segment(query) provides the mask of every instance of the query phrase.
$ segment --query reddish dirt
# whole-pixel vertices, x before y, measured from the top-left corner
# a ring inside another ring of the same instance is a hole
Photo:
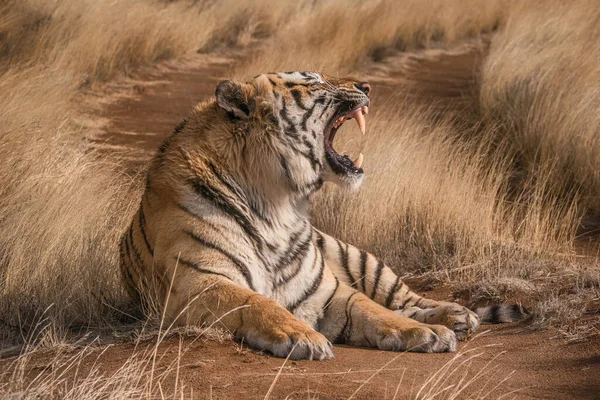
[[[600,398],[600,343],[565,344],[563,340],[554,338],[556,331],[535,332],[522,325],[492,326],[490,332],[459,346],[459,350],[472,349],[482,354],[468,363],[467,380],[479,372],[484,374],[458,398],[490,391],[497,385],[487,398],[497,398],[514,390],[519,390],[505,398],[554,399]],[[194,103],[213,94],[216,82],[228,75],[234,62],[232,58],[215,58],[200,55],[184,63],[173,63],[140,75],[138,81],[131,84],[128,90],[129,95],[108,103],[100,114],[108,124],[92,140],[103,151],[119,151],[132,161],[132,169],[140,170],[159,144],[188,112]],[[354,398],[375,399],[414,398],[427,378],[455,356],[451,354],[398,354],[373,350],[336,346],[334,360],[319,362],[302,361],[287,362],[269,398],[300,398],[347,399],[358,390]],[[469,107],[476,75],[476,67],[486,49],[480,46],[468,47],[454,53],[436,51],[419,56],[412,55],[396,56],[368,71],[375,90],[374,105],[392,96],[408,96],[415,101],[430,102],[459,111]],[[180,381],[199,398],[263,398],[267,393],[283,360],[241,349],[235,342],[198,341],[193,343],[187,338],[182,347],[188,349],[181,359]],[[99,359],[100,370],[114,371],[134,353],[133,345],[117,345],[108,349]],[[172,339],[161,345],[159,367],[165,366],[177,357],[179,341]],[[465,370],[464,366],[438,389],[457,383]],[[437,398],[447,398],[453,389],[449,388]],[[400,69],[394,62],[402,62]],[[444,81],[445,89],[439,86]],[[400,382],[398,393],[394,394]]]
[[[331,399],[349,399],[353,394],[356,399],[393,399],[398,386],[397,399],[425,398],[426,393],[435,393],[448,386],[457,383],[464,374],[467,381],[474,379],[457,398],[470,398],[487,394],[492,399],[499,397],[525,399],[600,399],[599,344],[566,345],[559,340],[553,340],[550,332],[541,333],[515,326],[495,326],[487,333],[479,336],[460,346],[459,353],[431,354],[397,353],[335,345],[335,358],[327,361],[288,361],[252,351],[232,341],[197,340],[185,339],[180,347],[178,339],[167,340],[158,348],[156,368],[157,374],[176,365],[180,351],[178,387],[195,398],[230,399],[264,399],[273,384],[270,399],[303,399],[308,398]],[[115,345],[103,351],[99,358],[100,349],[85,359],[78,375],[85,376],[93,363],[104,373],[112,373],[124,365],[133,355],[153,346],[151,341],[145,346]],[[438,384],[426,384],[427,380],[455,357],[458,357]],[[162,382],[166,393],[173,389],[175,375],[174,371]],[[50,354],[38,358],[35,363],[37,370],[47,367]],[[454,388],[450,388],[437,398],[448,398]],[[470,362],[458,366],[470,356],[477,356]],[[421,389],[421,398],[416,396]]]

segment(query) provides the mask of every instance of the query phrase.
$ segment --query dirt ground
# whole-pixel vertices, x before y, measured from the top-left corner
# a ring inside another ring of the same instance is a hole
[[[159,348],[156,366],[158,372],[175,365],[180,353],[178,383],[190,397],[201,399],[262,399],[270,392],[269,399],[349,399],[395,399],[433,398],[427,396],[446,388],[446,392],[435,398],[449,398],[454,388],[447,388],[465,376],[465,381],[473,380],[456,399],[469,398],[488,394],[487,398],[546,399],[600,399],[599,357],[600,343],[568,345],[559,340],[552,339],[552,332],[533,332],[523,326],[497,326],[461,345],[458,353],[432,354],[398,353],[338,346],[334,348],[335,358],[327,361],[288,361],[252,351],[242,344],[231,341],[199,340],[186,339],[181,344],[174,338],[165,341]],[[136,349],[133,344],[117,345],[93,352],[86,360],[95,362],[102,372],[109,374],[122,367],[133,354],[154,346],[154,342],[150,341]],[[50,355],[38,357],[34,364],[37,370],[46,368]],[[164,385],[164,392],[169,394],[175,378],[172,373]],[[85,376],[89,371],[84,360],[78,376]],[[449,372],[433,375],[451,361]],[[464,362],[472,356],[471,362]]]
[[[284,360],[257,353],[231,341],[192,341],[186,338],[182,347],[187,350],[181,360],[180,381],[198,398],[264,398],[276,378],[270,398],[369,399],[414,398],[427,379],[457,354],[399,354],[374,350],[336,346],[334,360],[318,362],[301,361],[285,363],[281,374],[275,378]],[[491,331],[459,346],[459,353],[473,349],[454,361],[451,376],[426,386],[418,398],[424,398],[428,390],[446,390],[437,398],[447,398],[453,389],[446,386],[459,382],[463,373],[468,379],[477,378],[458,398],[490,392],[488,398],[495,398],[566,399],[600,398],[600,342],[567,344],[552,331],[541,332],[528,329],[526,324],[482,327]],[[99,110],[99,121],[105,121],[91,141],[101,151],[119,152],[129,159],[132,170],[141,170],[158,145],[197,102],[213,94],[217,82],[230,74],[236,59],[226,56],[220,58],[198,55],[184,62],[169,63],[140,74],[137,80],[131,80],[115,89]],[[365,74],[374,88],[373,108],[391,96],[411,96],[416,101],[429,102],[443,108],[458,111],[470,106],[476,66],[485,50],[485,43],[470,44],[453,51],[432,50],[418,54],[390,56],[385,62],[369,66]],[[133,345],[115,345],[105,351],[99,360],[102,369],[111,370],[119,367],[134,352]],[[179,340],[169,339],[160,348],[161,360],[158,367],[169,364],[178,354]],[[475,353],[480,355],[454,370],[464,360]]]

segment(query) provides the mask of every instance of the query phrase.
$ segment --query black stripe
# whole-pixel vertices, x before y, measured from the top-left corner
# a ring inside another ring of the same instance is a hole
[[[302,94],[299,90],[295,89],[293,89],[292,88],[291,93],[297,106],[301,108],[302,110],[307,111],[308,111],[308,107],[305,106],[302,101]]]
[[[350,271],[349,266],[349,256],[347,246],[349,245],[346,245],[346,249],[344,249],[343,244],[339,240],[335,239],[338,245],[339,249],[339,255],[342,267],[346,273],[348,277],[349,281],[349,285],[352,286],[356,283]]]
[[[270,77],[268,78],[269,82],[273,85],[272,86],[276,87],[278,86],[277,82],[276,82],[271,78]]]
[[[422,298],[419,298],[415,304],[415,306],[422,308],[428,308],[426,303],[425,299],[421,297]],[[412,295],[411,298],[414,298],[415,296],[416,295]]]
[[[317,240],[316,242],[317,246],[321,252],[324,257],[325,253],[324,242],[324,237],[319,231],[315,230],[312,231],[315,232],[317,236]]]
[[[210,228],[217,234],[223,238],[226,236],[223,234],[223,228],[216,225],[210,221],[206,219],[201,216],[196,214],[181,203],[177,203],[177,207],[183,211],[201,221],[202,223]],[[258,257],[266,263],[267,262],[262,253],[254,252]],[[266,243],[267,247],[273,251],[275,250],[273,245],[269,243]],[[246,242],[251,245],[252,243],[249,238]]]
[[[254,207],[246,200],[248,196],[246,194],[238,184],[220,171],[217,168],[213,163],[209,163],[210,168],[213,173],[226,188],[236,196],[239,201],[243,203],[257,216],[262,220],[270,223],[270,220],[267,219],[262,212]]]
[[[301,124],[303,132],[308,130],[307,126],[308,120],[312,115],[316,107],[316,103],[313,103],[313,106],[309,109],[307,113],[305,113],[302,119],[302,124]]]
[[[227,201],[224,196],[223,193],[212,187],[201,182],[197,179],[192,179],[191,183],[196,193],[203,197],[212,203],[223,212],[231,216],[251,239],[260,247],[262,248],[262,238],[256,228],[245,214],[234,205]]]
[[[229,258],[242,274],[244,277],[250,289],[255,290],[252,280],[252,277],[248,268],[244,263],[232,254],[213,243],[209,242],[202,238],[189,231],[184,232],[191,237],[196,241],[205,246],[219,252],[228,258]]]
[[[143,204],[144,202],[142,201],[140,206],[139,215],[139,225],[142,236],[148,251],[153,257],[154,255],[154,251],[152,247],[149,242],[148,238],[146,234],[145,227],[146,222],[145,215],[143,209]]]
[[[283,121],[288,125],[288,127],[285,132],[287,134],[296,138],[298,138],[297,131],[297,129],[294,123],[289,117],[285,100],[282,103],[282,109],[280,113],[280,116]]]
[[[370,298],[374,300],[376,293],[380,280],[382,273],[382,272],[384,265],[383,261],[379,260],[377,267],[376,267],[374,284],[373,285],[373,289]]]
[[[308,155],[303,154],[304,156],[308,158],[311,163],[312,168],[316,171],[317,171],[316,165],[317,166],[322,169],[322,167],[321,163],[317,158],[315,154],[314,147],[306,138],[307,137],[303,137],[303,142],[305,146],[309,149]]]
[[[402,303],[399,307],[398,309],[402,310],[405,309],[408,302],[412,300],[414,296],[409,292],[407,292],[404,299],[403,299]],[[402,289],[402,286],[401,287]]]
[[[309,150],[308,154],[301,151],[298,151],[298,153],[306,158],[310,163],[313,170],[313,171],[318,172],[322,167],[321,163],[318,161],[314,153],[313,149],[309,149]],[[319,167],[319,169],[316,168]]]
[[[325,262],[323,257],[321,257],[321,264],[320,269],[318,275],[313,282],[310,288],[304,292],[300,298],[295,301],[292,305],[288,307],[288,310],[293,313],[295,309],[313,295],[314,295],[321,284],[324,273]],[[315,262],[317,256],[315,253]]]
[[[323,306],[323,312],[320,317],[317,321],[317,325],[318,331],[322,331],[322,324],[325,317],[325,313],[331,304],[336,293],[339,287],[340,283],[338,278],[334,276],[335,282],[335,286],[331,294],[327,299]]]
[[[191,268],[200,273],[210,274],[214,275],[218,275],[226,278],[231,281],[233,281],[230,277],[222,273],[202,268],[201,268],[196,264],[186,260],[179,258],[179,263],[186,266]]]
[[[491,317],[490,321],[493,322],[497,322],[501,319],[499,317],[501,306],[498,304],[494,305],[490,308],[490,313]]]
[[[120,264],[120,268],[121,272],[125,279],[126,283],[126,289],[132,289],[130,290],[126,290],[130,293],[135,293],[138,300],[140,295],[139,293],[132,275],[131,274],[130,270],[125,263],[125,259],[126,255],[129,263],[131,263],[131,260],[128,254],[125,254],[124,248],[126,244],[127,237],[123,236],[119,246],[120,258],[121,256]]]
[[[328,298],[324,305],[323,310],[324,311],[328,308],[331,303],[333,298],[339,287],[340,283],[339,284],[339,280],[336,276],[335,279],[336,283],[332,293]]]
[[[355,292],[349,296],[347,300],[346,309],[345,316],[346,314],[346,320],[342,329],[333,342],[334,343],[345,343],[348,339],[350,333],[348,328],[352,326],[351,321],[351,311],[354,303],[351,304],[351,298],[360,292]],[[346,340],[342,341],[342,339],[343,338]]]
[[[135,244],[133,236],[133,220],[129,230],[129,235],[128,235],[130,247],[133,252],[135,259],[130,258],[134,267],[136,267],[138,276],[140,280],[145,288],[145,290],[149,292],[149,289],[146,275],[144,275],[139,271],[146,270],[146,265],[140,253]],[[150,274],[159,281],[159,283],[165,286],[165,283],[159,275]],[[129,247],[126,241],[126,248],[129,255]]]
[[[361,250],[360,253],[360,279],[362,288],[362,292],[365,293],[366,291],[366,281],[365,283],[366,267],[367,254],[366,252]]]
[[[208,165],[212,172],[217,178],[228,190],[234,194],[241,200],[245,198],[245,194],[242,190],[237,184],[221,173],[213,163],[209,163]]]
[[[297,275],[301,271],[304,260],[307,253],[310,247],[311,242],[311,238],[309,236],[308,240],[299,245],[297,249],[294,251],[293,258],[282,262],[288,264],[296,260],[297,265],[293,272],[289,275],[281,279],[278,283],[280,285],[286,284]],[[280,269],[284,268],[284,266],[280,266]]]
[[[130,245],[135,257],[136,264],[144,267],[144,263],[139,252],[136,247],[133,238],[133,221],[130,225],[129,232],[129,241]],[[126,242],[126,246],[127,250],[129,248]]]
[[[286,178],[289,184],[294,184],[292,180],[287,162],[283,156],[281,156],[280,159],[280,164],[283,170],[284,175]]]
[[[188,118],[184,118],[175,128],[173,133],[176,134],[180,133],[186,126],[188,122]]]
[[[184,205],[180,203],[177,203],[177,207],[181,209],[183,211],[199,220],[204,224],[211,228],[215,233],[217,233],[223,237],[223,228],[218,227],[208,220],[205,219],[201,216],[196,214]]]
[[[125,248],[128,259],[129,258],[131,266],[135,268],[135,272],[138,277],[139,284],[143,286],[146,291],[148,290],[147,283],[142,274],[140,266],[143,267],[144,265],[138,252],[133,242],[133,222],[132,222],[129,229],[128,233],[125,237]],[[131,242],[131,249],[136,257],[132,257],[131,254],[129,242]]]
[[[399,276],[398,278],[397,276],[395,282],[390,291],[387,297],[386,302],[386,307],[389,308],[393,300],[393,297],[396,291],[397,285],[399,284],[400,280]]]
[[[319,119],[322,118],[325,113],[326,112],[327,112],[330,106],[333,101],[332,99],[328,99],[328,100],[321,113],[319,116]]]
[[[300,230],[293,232],[290,236],[289,240],[289,245],[284,253],[279,259],[277,263],[280,269],[286,268],[286,265],[295,260],[300,255],[303,253],[305,254],[312,239],[312,232],[308,235],[306,239],[299,244],[298,243],[301,238],[302,234],[307,230],[305,222]]]

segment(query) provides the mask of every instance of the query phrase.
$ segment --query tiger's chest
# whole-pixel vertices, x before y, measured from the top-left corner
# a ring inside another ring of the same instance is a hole
[[[275,299],[284,306],[294,300],[296,292],[301,292],[311,285],[315,275],[319,269],[322,258],[317,247],[314,245],[312,227],[309,221],[307,219],[297,221],[293,224],[280,226],[275,229],[271,226],[261,231],[262,245],[255,244],[248,251],[254,260],[254,267],[251,272],[257,275],[257,283],[256,288],[257,292]]]

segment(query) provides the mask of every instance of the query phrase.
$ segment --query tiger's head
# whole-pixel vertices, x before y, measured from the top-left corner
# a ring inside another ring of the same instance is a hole
[[[337,153],[332,144],[340,127],[346,120],[354,119],[364,135],[365,129],[365,116],[369,110],[370,100],[368,95],[371,89],[368,83],[347,78],[339,79],[312,72],[263,73],[246,83],[230,81],[221,82],[216,89],[216,104],[221,113],[225,113],[242,148],[242,158],[248,159],[252,168],[267,169],[259,172],[261,175],[275,179],[294,191],[306,195],[318,190],[324,181],[331,181],[345,187],[354,188],[360,186],[364,177],[362,152],[353,162],[348,156]]]

